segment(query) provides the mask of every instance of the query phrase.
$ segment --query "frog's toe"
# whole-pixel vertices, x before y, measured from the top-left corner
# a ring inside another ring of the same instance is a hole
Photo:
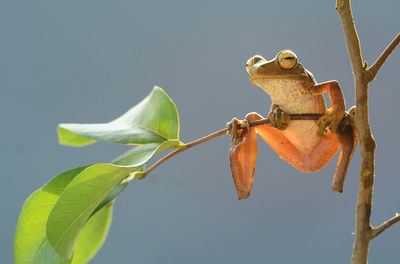
[[[250,122],[255,121],[262,119],[262,115],[261,117],[258,113],[254,112],[250,112],[252,113],[248,113],[245,117],[245,121],[246,120]]]
[[[329,112],[325,114],[319,119],[316,122],[319,128],[318,134],[321,135],[325,134],[327,129],[333,133],[338,133],[340,128],[340,125],[343,119],[343,115],[338,113],[333,113]]]
[[[348,126],[352,126],[352,118],[354,117],[355,113],[355,106],[354,106],[348,110],[340,122],[337,129],[337,133],[343,132]]]
[[[316,121],[316,125],[317,125],[319,129],[318,128],[317,134],[320,136],[324,136],[326,135],[326,131],[330,124],[330,121],[329,114],[326,114],[324,115]]]
[[[276,127],[276,122],[275,115],[274,111],[272,111],[268,114],[268,118],[270,121],[270,125],[274,127]]]
[[[283,111],[281,111],[280,114],[280,124],[282,128],[280,129],[285,129],[287,126],[291,118],[290,115]]]
[[[290,115],[283,111],[279,108],[274,108],[268,115],[268,117],[270,121],[270,125],[278,129],[283,130],[287,127],[287,125],[290,120]]]
[[[318,136],[323,137],[325,138],[326,136],[326,128],[321,128],[321,126],[317,132]]]
[[[339,130],[339,126],[341,122],[341,120],[339,119],[335,119],[331,121],[329,126],[329,130],[333,133],[337,133]]]
[[[240,121],[236,118],[234,117],[229,123],[228,121],[226,125],[227,129],[227,135],[232,136],[233,136],[237,135],[238,127],[240,123]]]
[[[240,128],[243,129],[248,129],[250,126],[250,124],[248,120],[246,119],[242,121],[240,125]]]

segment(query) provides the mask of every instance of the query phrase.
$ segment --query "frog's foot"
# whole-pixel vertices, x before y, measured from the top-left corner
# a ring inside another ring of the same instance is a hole
[[[226,134],[229,136],[237,135],[238,127],[240,124],[240,122],[235,116],[231,121],[226,123],[227,130]]]
[[[353,119],[355,114],[355,110],[356,108],[357,107],[353,106],[346,112],[343,118],[338,127],[338,133],[342,132],[349,126],[353,127]]]
[[[323,136],[327,135],[326,134],[327,129],[328,129],[333,133],[337,133],[340,125],[344,117],[345,113],[339,112],[333,112],[329,110],[323,115],[323,116],[316,121],[316,124],[319,126],[318,135]]]
[[[272,110],[268,115],[268,117],[270,121],[271,126],[272,126],[280,130],[284,130],[287,127],[288,123],[290,120],[291,119],[289,114],[288,114],[278,107],[276,107],[272,109]]]
[[[238,144],[240,141],[240,136],[238,130],[240,129],[241,125],[242,122],[236,118],[234,118],[229,122],[227,124],[227,135],[232,136],[232,141],[236,143],[234,144]]]

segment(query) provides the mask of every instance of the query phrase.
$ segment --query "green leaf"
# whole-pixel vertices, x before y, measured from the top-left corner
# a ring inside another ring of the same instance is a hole
[[[59,174],[44,186],[32,194],[26,201],[21,212],[16,232],[14,245],[14,254],[15,264],[25,263],[42,264],[52,263],[57,264],[68,264],[72,261],[63,258],[55,252],[46,239],[46,223],[49,215],[56,202],[64,190],[73,179],[88,166],[80,167],[63,172]],[[102,202],[102,208],[97,208],[98,213],[92,213],[91,217],[84,226],[78,237],[78,241],[75,250],[79,252],[78,257],[80,261],[74,259],[77,258],[74,253],[73,263],[86,263],[81,260],[85,258],[83,251],[91,252],[91,256],[87,256],[88,259],[92,258],[103,242],[107,233],[109,228],[109,224],[102,227],[100,222],[107,223],[111,220],[111,215],[109,220],[106,219],[104,211],[111,212],[111,201],[126,187],[127,183],[123,183],[116,186],[107,196]],[[84,246],[79,241],[84,240],[81,236],[87,236],[91,231],[84,231],[93,229],[92,225],[95,225],[98,233],[92,236],[91,244]],[[80,249],[82,247],[86,248],[84,250]],[[87,251],[89,246],[91,250]],[[98,220],[91,220],[95,218]],[[99,214],[104,216],[98,216]]]
[[[28,198],[23,207],[17,227],[14,252],[16,264],[23,263],[50,263],[65,264],[71,262],[59,256],[49,244],[46,238],[46,225],[47,219],[50,213],[60,196],[66,196],[72,199],[76,198],[74,194],[69,195],[70,192],[63,193],[64,190],[71,182],[79,174],[87,167],[80,167],[63,172],[58,175],[43,187],[36,191]],[[144,164],[149,161],[151,157],[166,149],[179,146],[179,141],[174,140],[159,143],[137,146],[130,150],[112,162],[116,164],[130,167],[117,167],[117,170],[127,170],[126,175],[138,169],[142,169]],[[126,187],[128,183],[119,183],[111,190],[90,214],[94,218],[100,211],[120,194]],[[83,231],[91,220],[89,219],[83,228]],[[71,205],[67,205],[66,210],[71,209]],[[102,177],[108,177],[107,175]]]
[[[96,141],[97,140],[93,139],[74,133],[62,127],[63,124],[60,124],[57,129],[58,134],[59,138],[59,143],[64,145],[77,146],[83,146],[95,143]]]
[[[48,217],[46,228],[46,235],[48,241],[58,254],[69,260],[72,256],[74,246],[79,233],[93,212],[113,188],[119,184],[126,177],[135,170],[135,167],[123,167],[110,164],[95,164],[85,169],[70,182],[61,195],[54,206]]]
[[[179,140],[179,119],[177,110],[175,105],[162,88],[156,86],[150,94],[142,101],[120,117],[108,123],[96,124],[60,124],[58,128],[59,142],[63,144],[74,146],[82,146],[90,144],[98,140],[113,143],[138,145],[152,143],[161,143],[168,140]]]
[[[124,166],[137,167],[136,170],[144,170],[144,164],[148,162],[153,156],[160,152],[170,148],[180,147],[184,146],[177,140],[170,140],[162,143],[161,144],[157,143],[142,145],[133,148],[112,161],[112,164]],[[92,215],[95,213],[114,199],[125,189],[128,183],[124,182],[119,184],[112,189],[109,193],[93,212]]]
[[[50,263],[55,264],[70,264],[72,260],[68,260],[63,258],[55,252],[53,248],[50,246],[45,237],[44,238],[42,246],[41,244],[41,248],[37,253],[37,254],[32,261],[33,262],[21,262],[25,264],[27,263],[40,264],[46,264]]]
[[[149,161],[154,155],[167,149],[174,148],[182,147],[186,146],[177,140],[169,140],[162,143],[155,143],[137,146],[126,152],[111,162],[114,164],[124,166],[133,166],[137,167],[142,165]]]
[[[93,216],[94,215],[104,207],[110,204],[118,195],[122,193],[123,190],[127,187],[128,183],[129,182],[124,182],[115,186],[100,203],[92,213],[91,216]]]
[[[32,260],[24,262],[14,262],[17,263],[23,263],[46,264],[50,263],[55,264],[85,264],[93,257],[103,244],[108,232],[111,223],[112,215],[112,204],[109,204],[92,217],[89,220],[79,234],[72,261],[70,260],[64,259],[56,253],[46,240],[45,235],[43,235],[42,242],[40,245],[40,249]]]
[[[25,203],[20,216],[15,238],[15,263],[48,263],[67,264],[71,263],[72,250],[77,242],[76,252],[82,247],[77,241],[85,228],[91,228],[91,219],[97,217],[126,187],[128,183],[121,183],[122,180],[137,169],[143,169],[143,165],[148,162],[151,157],[168,148],[185,148],[184,144],[179,141],[179,122],[176,107],[172,101],[161,88],[155,87],[149,96],[121,117],[107,124],[89,125],[70,125],[78,127],[77,131],[69,130],[68,124],[59,126],[60,143],[79,146],[90,144],[98,140],[108,141],[116,143],[141,144],[149,143],[134,148],[113,161],[117,165],[105,164],[98,164],[69,170],[57,175],[54,179],[31,195]],[[100,247],[108,231],[108,226],[104,226],[104,236],[94,243],[91,253],[85,257],[84,253],[80,253],[80,259],[90,259]],[[119,130],[122,126],[125,126],[125,130]],[[105,130],[92,129],[97,127]],[[91,131],[95,136],[91,138]],[[80,252],[89,252],[85,249]]]
[[[50,263],[59,264],[70,263],[65,259],[61,258],[52,248],[47,242],[46,237],[46,224],[48,216],[57,200],[65,188],[79,173],[83,171],[86,167],[80,167],[60,173],[44,186],[32,194],[26,201],[22,209],[19,219],[16,231],[14,245],[14,256],[15,264],[37,263]]]
[[[88,220],[78,237],[75,248],[73,256],[72,264],[84,264],[94,257],[98,250],[100,249],[106,238],[111,224],[112,216],[113,204],[109,203],[108,205],[104,207]]]

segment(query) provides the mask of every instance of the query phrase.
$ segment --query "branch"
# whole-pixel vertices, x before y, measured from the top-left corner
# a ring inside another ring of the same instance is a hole
[[[352,264],[367,264],[368,256],[369,244],[371,240],[371,230],[370,219],[372,208],[373,187],[375,174],[374,161],[375,163],[375,148],[376,144],[371,131],[369,121],[368,98],[368,86],[369,80],[368,75],[365,69],[367,65],[362,64],[363,59],[361,53],[360,43],[355,26],[350,4],[350,0],[337,0],[336,9],[339,14],[343,29],[347,48],[351,63],[355,83],[356,105],[356,110],[354,122],[359,135],[361,155],[361,165],[359,179],[359,187],[357,200],[353,251],[352,260]]]
[[[146,170],[142,172],[141,171],[135,172],[134,178],[138,179],[142,179],[148,175],[152,171],[160,165],[169,159],[182,152],[188,149],[223,135],[225,135],[228,130],[229,129],[225,128],[198,139],[186,144],[185,148],[178,149],[171,152],[163,157]],[[290,114],[291,120],[317,120],[324,114]],[[270,123],[270,119],[266,118],[265,119],[249,122],[249,126],[252,127]]]
[[[375,79],[376,76],[382,66],[387,59],[400,42],[400,34],[398,34],[386,48],[375,62],[366,70],[368,75],[368,78],[369,82],[370,82]]]
[[[340,16],[341,22],[345,37],[346,44],[352,68],[354,74],[362,69],[363,69],[361,52],[360,43],[356,30],[354,23],[353,17],[349,0],[337,0],[336,5],[336,9]]]
[[[190,148],[215,138],[226,134],[227,130],[227,128],[225,128],[210,134],[206,136],[199,139],[193,141],[187,144],[186,144],[185,148],[178,149],[171,152],[163,157],[146,170],[142,172],[139,171],[135,173],[135,178],[138,179],[142,179],[145,177],[152,171],[160,165],[169,159],[178,154]]]
[[[400,221],[400,214],[398,213],[396,213],[395,216],[381,224],[381,225],[372,229],[371,234],[371,240],[378,236],[379,235],[388,228],[395,224],[396,223]]]
[[[290,114],[290,120],[318,120],[324,114]],[[249,126],[252,127],[265,124],[270,124],[270,120],[267,118],[264,119],[250,122],[249,121]]]

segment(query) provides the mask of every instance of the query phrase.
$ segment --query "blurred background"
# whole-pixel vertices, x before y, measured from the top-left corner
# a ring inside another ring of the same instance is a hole
[[[281,49],[293,49],[305,67],[313,73],[319,82],[335,79],[339,81],[347,101],[347,109],[354,104],[353,79],[340,21],[334,7],[335,1],[290,0],[270,1],[125,1],[88,0],[84,1],[21,1],[3,0],[0,4],[0,71],[1,159],[2,175],[0,179],[1,193],[0,259],[2,263],[13,263],[13,238],[19,214],[25,199],[59,172],[85,164],[110,161],[130,147],[100,143],[83,148],[59,146],[55,127],[62,122],[98,123],[112,120],[143,99],[155,84],[163,87],[177,105],[180,115],[182,141],[187,142],[222,128],[234,116],[242,118],[251,110],[266,115],[270,106],[270,98],[260,89],[250,85],[244,66],[249,57],[259,54],[270,60]],[[260,139],[258,162],[252,194],[248,200],[237,200],[227,158],[229,138],[225,136],[201,145],[175,157],[155,170],[146,180],[132,182],[115,203],[114,217],[108,239],[92,263],[232,263],[348,263],[352,252],[355,206],[358,186],[359,150],[355,155],[348,174],[343,195],[329,190],[337,157],[322,171],[310,174],[301,173],[284,162]],[[376,161],[376,179],[372,218],[374,226],[393,216],[400,207],[398,164],[400,144],[398,135],[400,51],[396,49],[370,87],[370,103],[371,125],[377,142]],[[400,2],[395,0],[375,1],[352,0],[352,6],[365,60],[371,64],[399,31],[398,14]],[[371,243],[370,263],[395,263],[399,257],[400,225],[396,225]]]

